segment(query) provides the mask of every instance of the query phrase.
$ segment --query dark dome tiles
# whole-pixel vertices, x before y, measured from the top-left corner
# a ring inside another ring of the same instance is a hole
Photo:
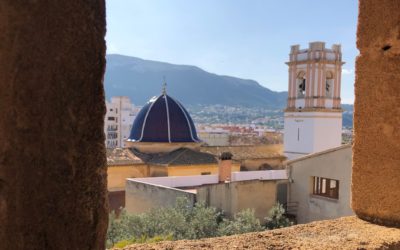
[[[156,98],[149,101],[142,109],[137,116],[134,122],[129,140],[139,142],[199,142],[194,124],[187,110],[177,101],[165,94],[164,94]]]
[[[159,97],[155,102],[148,113],[147,119],[145,121],[144,125],[145,129],[143,131],[143,137],[141,141],[152,142],[161,142],[168,141],[168,120],[166,110],[165,101],[163,97]]]
[[[193,140],[191,134],[191,129],[188,124],[188,120],[185,116],[182,110],[177,103],[170,98],[168,98],[168,103],[170,119],[170,125],[171,141],[174,142],[184,142],[188,140],[188,138],[192,140]]]
[[[143,124],[146,117],[148,111],[151,106],[152,103],[147,103],[139,112],[134,121],[129,139],[133,141],[138,141],[141,139],[142,131]]]

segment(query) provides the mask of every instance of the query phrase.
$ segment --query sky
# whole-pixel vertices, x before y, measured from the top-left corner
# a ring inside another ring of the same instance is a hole
[[[329,49],[332,44],[341,44],[344,63],[342,73],[342,103],[354,103],[354,66],[355,58],[359,53],[356,47],[356,30],[358,10],[358,0],[196,0],[106,0],[107,8],[107,33],[106,38],[108,55],[114,53],[170,63],[197,66],[211,73],[255,80],[265,87],[275,91],[288,91],[288,68],[286,64],[291,45],[299,44],[301,48],[307,48],[310,41],[324,41]]]

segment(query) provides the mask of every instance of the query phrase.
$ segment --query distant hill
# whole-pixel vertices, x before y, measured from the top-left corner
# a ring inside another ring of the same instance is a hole
[[[269,109],[284,109],[286,102],[287,92],[276,92],[262,86],[257,82],[253,80],[248,80],[227,76],[219,75],[207,72],[195,66],[177,65],[161,62],[145,60],[139,58],[120,55],[112,54],[107,55],[107,65],[105,77],[105,89],[107,98],[118,95],[128,95],[134,104],[142,105],[152,97],[161,93],[163,78],[165,76],[168,84],[167,91],[174,97],[180,101],[185,105],[214,105],[216,104],[230,106],[261,107]]]
[[[107,55],[107,65],[105,77],[105,89],[107,100],[112,96],[124,95],[129,96],[134,104],[138,105],[142,105],[147,102],[150,98],[161,93],[163,77],[166,77],[168,86],[167,92],[188,107],[200,105],[206,107],[209,105],[217,105],[254,108],[254,112],[260,108],[273,110],[278,109],[282,110],[286,107],[287,92],[280,92],[272,91],[262,86],[257,82],[253,80],[248,80],[227,76],[219,75],[207,72],[195,66],[177,65],[161,62],[145,60],[139,58],[120,55],[112,54]],[[352,117],[353,105],[343,104],[342,106],[345,111],[350,111],[343,114],[343,126],[352,127]]]

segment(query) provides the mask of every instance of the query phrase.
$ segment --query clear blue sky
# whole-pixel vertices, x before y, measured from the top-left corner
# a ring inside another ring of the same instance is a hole
[[[267,88],[278,91],[287,90],[288,79],[286,63],[291,45],[299,43],[303,49],[311,41],[326,41],[328,48],[334,43],[341,43],[343,58],[346,63],[343,67],[342,84],[342,103],[352,103],[354,99],[354,62],[358,52],[355,45],[358,8],[358,0],[195,0],[107,0],[107,53],[115,53],[171,63],[193,65],[213,73],[255,80]]]

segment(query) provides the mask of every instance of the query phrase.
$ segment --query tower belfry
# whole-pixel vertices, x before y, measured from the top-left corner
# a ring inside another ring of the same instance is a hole
[[[343,64],[340,45],[334,45],[329,49],[325,48],[325,42],[310,42],[308,49],[300,49],[299,45],[291,46],[289,62],[285,63],[289,66],[289,81],[287,106],[284,117],[284,148],[286,156],[291,159],[312,153],[321,151],[341,145],[342,114],[340,94],[341,76],[341,68]]]

